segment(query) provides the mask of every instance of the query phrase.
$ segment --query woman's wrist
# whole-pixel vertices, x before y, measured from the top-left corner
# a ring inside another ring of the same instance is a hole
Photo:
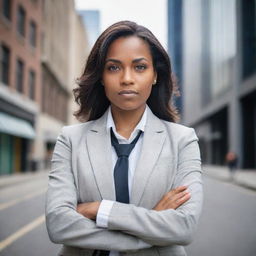
[[[100,204],[99,200],[94,202],[82,203],[77,205],[77,212],[84,216],[84,217],[88,218],[92,220],[96,220],[96,218]]]

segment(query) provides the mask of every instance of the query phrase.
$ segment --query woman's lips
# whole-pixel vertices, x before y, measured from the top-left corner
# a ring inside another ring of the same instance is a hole
[[[129,96],[133,96],[139,94],[135,91],[131,90],[123,90],[118,93],[120,95]]]

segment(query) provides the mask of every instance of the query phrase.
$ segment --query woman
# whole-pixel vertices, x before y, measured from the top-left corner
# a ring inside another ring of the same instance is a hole
[[[197,137],[193,129],[175,123],[177,116],[174,107],[169,104],[173,91],[173,85],[170,62],[167,54],[155,36],[146,28],[129,21],[123,21],[114,24],[104,31],[97,40],[88,58],[84,72],[79,81],[79,87],[74,90],[76,101],[81,105],[76,115],[80,120],[89,119],[81,124],[64,127],[57,141],[53,156],[47,195],[46,216],[47,229],[51,240],[64,245],[59,255],[124,255],[186,255],[183,245],[190,243],[195,231],[201,210],[202,198],[201,166]]]

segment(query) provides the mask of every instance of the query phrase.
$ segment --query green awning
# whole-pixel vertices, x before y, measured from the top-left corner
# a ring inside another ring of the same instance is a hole
[[[19,137],[30,139],[34,139],[35,137],[35,131],[31,124],[28,122],[22,119],[14,117],[5,113],[0,112],[0,132]]]

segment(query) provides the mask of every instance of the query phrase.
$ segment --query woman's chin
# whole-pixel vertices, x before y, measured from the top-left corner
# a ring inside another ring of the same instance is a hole
[[[112,108],[113,108],[119,111],[135,111],[144,110],[146,103],[142,105],[128,104],[122,104],[114,105],[116,104],[111,104]]]

